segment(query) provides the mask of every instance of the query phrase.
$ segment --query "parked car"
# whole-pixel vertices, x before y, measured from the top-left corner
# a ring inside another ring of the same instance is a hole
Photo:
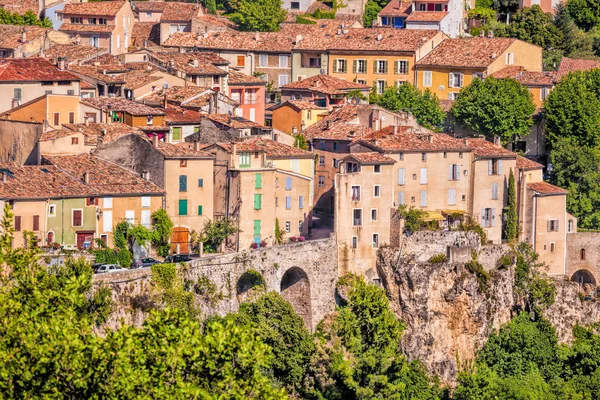
[[[166,257],[164,262],[167,263],[176,263],[187,262],[193,260],[187,255],[177,254],[175,255],[170,255]]]
[[[95,272],[98,273],[110,273],[124,271],[127,269],[123,268],[116,264],[103,264],[99,266]]]
[[[131,268],[142,268],[149,267],[156,264],[161,264],[161,262],[153,258],[145,258],[141,259],[136,263],[137,262],[132,262]]]

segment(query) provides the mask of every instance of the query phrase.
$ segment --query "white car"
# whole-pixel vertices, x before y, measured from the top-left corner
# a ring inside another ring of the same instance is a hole
[[[127,269],[123,268],[116,264],[104,264],[102,265],[101,265],[97,268],[96,273],[110,273],[124,271]]]

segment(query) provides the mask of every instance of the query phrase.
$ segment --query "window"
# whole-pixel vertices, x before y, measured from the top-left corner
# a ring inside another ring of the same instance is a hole
[[[73,210],[72,213],[72,226],[75,227],[79,227],[83,226],[83,220],[82,222],[83,216],[83,211],[79,209],[80,210]]]
[[[74,94],[74,90],[67,90],[67,95],[69,95],[73,96]]]
[[[14,228],[17,232],[21,231],[21,216],[15,216],[14,219]]]
[[[463,73],[460,73],[453,72],[449,73],[449,85],[448,83],[449,88],[462,88],[463,86],[464,77]]]
[[[404,192],[398,192],[398,205],[404,205],[405,203],[405,197]]]
[[[99,48],[99,39],[100,39],[98,35],[94,35],[90,36],[90,45],[93,47]]]
[[[304,208],[304,198],[303,196],[299,196],[299,208],[302,209]]]
[[[262,194],[254,194],[254,210],[260,210],[262,206]]]
[[[353,236],[352,239],[352,248],[355,249],[357,248],[358,238],[355,236]]]
[[[70,20],[71,20],[71,24],[82,24],[82,18],[80,17],[71,17]]]
[[[262,67],[267,67],[268,65],[268,54],[259,54],[259,66]]]
[[[105,197],[107,198],[103,198],[103,208],[107,208],[109,209],[113,207],[113,201],[112,197]]]
[[[568,224],[568,233],[572,233],[573,231],[574,223],[572,219],[569,219]]]
[[[187,199],[180,199],[178,203],[178,215],[180,216],[184,216],[188,215],[188,204]]]
[[[362,74],[366,74],[367,72],[367,61],[362,59],[360,60],[355,60],[354,63],[354,72],[357,73]]]
[[[239,56],[237,56],[237,66],[240,67],[245,67],[245,56],[243,55]]]
[[[337,72],[342,73],[346,73],[347,71],[347,60],[345,59],[336,59],[338,60],[334,60],[334,64],[333,68],[334,68],[333,72],[335,73]]]
[[[147,125],[152,125],[153,123],[153,117],[152,115],[148,115],[147,118]]]
[[[355,173],[359,171],[358,164],[359,163],[347,162],[346,165],[346,172],[349,173]]]
[[[332,161],[333,168],[338,168],[339,166],[339,160],[335,158]]]
[[[146,12],[146,16],[147,18],[151,18],[152,16],[152,12]]]
[[[291,2],[291,9],[294,10],[299,10],[300,8],[300,3],[298,2]]]
[[[492,183],[491,192],[491,199],[493,200],[497,200],[498,198],[498,183]]]
[[[89,24],[93,24],[93,25],[97,24],[97,19],[95,18],[88,18],[88,22]]]
[[[49,204],[48,215],[48,216],[53,217],[57,216],[56,215],[56,205],[52,204],[50,206]]]
[[[377,233],[374,233],[372,236],[372,247],[374,248],[378,248],[378,241],[379,237]]]
[[[452,188],[448,189],[448,205],[456,205],[456,190],[455,188]]]
[[[374,68],[376,73],[379,74],[387,74],[388,70],[388,61],[386,60],[377,60],[375,61],[374,62]]]
[[[286,209],[291,209],[291,196],[286,196]]]
[[[73,112],[69,112],[69,118],[68,116],[69,122],[69,124],[74,124],[75,122],[75,113]]]
[[[580,260],[586,260],[586,253],[585,249],[581,249],[580,252]]]
[[[550,244],[550,252],[554,252],[555,250],[555,244],[556,243],[552,242]]]
[[[378,198],[380,197],[380,185],[375,185],[373,188],[373,197]]]
[[[432,85],[432,71],[423,71],[423,86],[426,87],[431,87]]]
[[[450,164],[449,167],[449,180],[456,181],[456,180],[460,180],[460,165],[456,164]]]
[[[405,172],[404,168],[399,168],[398,171],[398,185],[404,185],[405,183]]]
[[[420,184],[427,184],[427,168],[421,168],[420,171]]]
[[[220,83],[220,76],[216,75],[214,75],[213,78],[213,85],[219,85]]]
[[[427,161],[427,154],[425,153],[423,153],[422,152],[421,157],[422,162],[423,162]]]
[[[279,86],[283,86],[287,84],[288,82],[288,75],[286,74],[280,74],[278,78]]]
[[[80,138],[76,137],[72,137],[71,140],[71,144],[73,145],[77,145],[78,143],[78,139]]]
[[[540,98],[541,100],[545,100],[548,95],[550,91],[550,88],[546,87],[542,87],[540,90]]]
[[[285,190],[287,191],[292,190],[292,178],[290,177],[286,177],[285,186]]]
[[[312,68],[321,68],[321,58],[319,57],[310,57],[309,60],[309,67]],[[305,78],[305,76],[298,76],[298,80],[306,79]]]
[[[459,155],[459,159],[463,159],[463,153],[461,152],[460,151],[458,157]]]
[[[142,208],[147,208],[151,207],[151,200],[150,196],[142,196],[141,201]]]
[[[260,243],[261,222],[261,221],[262,220],[254,220],[254,230],[253,228],[254,236],[254,240],[256,243]]]
[[[481,219],[481,223],[482,227],[486,228],[487,227],[494,227],[495,225],[495,209],[493,208],[484,208],[483,210],[482,208]]]
[[[288,233],[290,233],[291,229],[291,225],[290,221],[286,221],[285,224],[285,231]]]
[[[338,147],[338,142],[333,142],[332,147],[333,145],[333,150],[336,151],[337,151],[339,146]]]
[[[180,127],[173,127],[172,130],[172,134],[171,139],[174,143],[175,142],[181,141],[182,128]]]
[[[121,40],[120,35],[117,35],[116,40],[116,46],[118,50],[121,46]]]
[[[21,101],[22,97],[22,88],[15,88],[13,92],[13,98],[16,100]]]
[[[87,198],[86,199],[86,206],[93,206],[98,205],[98,198],[93,197],[89,197]]]
[[[320,156],[319,159],[319,166],[325,166],[325,158],[324,156]]]
[[[318,176],[318,187],[324,187],[325,183],[325,177],[323,176]]]
[[[40,216],[38,215],[34,215],[33,218],[33,231],[39,231],[40,229]]]
[[[301,219],[298,223],[298,225],[299,233],[302,234],[303,232],[303,222]]]
[[[180,167],[187,167],[187,161],[186,159],[182,159],[181,161],[180,159]]]
[[[400,60],[398,61],[396,61],[396,69],[395,67],[396,74],[404,75],[408,74],[408,61],[404,61]]]
[[[352,186],[351,189],[352,201],[360,201],[360,186]]]
[[[367,81],[366,83],[366,80],[362,79],[357,79],[356,82],[360,84],[366,85]]]
[[[378,218],[377,211],[377,209],[371,209],[371,220],[372,222],[376,222]]]
[[[420,5],[419,3],[419,11],[426,11],[426,4],[421,3]]]
[[[502,173],[502,160],[500,159],[490,159],[492,160],[488,160],[488,175],[501,175]]]
[[[547,228],[548,232],[558,232],[559,230],[559,221],[557,220],[548,220],[547,223]]]
[[[141,225],[147,228],[150,228],[151,224],[151,211],[149,210],[142,210],[141,213]]]
[[[53,121],[55,126],[58,126],[60,123],[60,113],[56,112],[53,115]]]
[[[506,53],[505,57],[505,61],[506,65],[513,65],[514,63],[514,54],[512,53]]]
[[[282,68],[288,68],[288,56],[284,54],[280,54],[279,57],[279,67]]]
[[[186,192],[187,190],[187,175],[180,175],[179,178],[179,191],[182,192]]]
[[[382,94],[385,90],[386,86],[386,81],[384,80],[377,80],[376,83],[377,88],[377,92],[378,94]]]
[[[374,165],[373,170],[374,173],[376,174],[380,174],[381,172],[381,165]]]
[[[112,232],[113,230],[113,214],[112,210],[105,210],[102,217],[103,219],[103,232]]]
[[[353,226],[362,226],[362,209],[354,209],[353,212]]]
[[[250,157],[250,153],[246,152],[244,152],[239,154],[239,167],[242,168],[246,168],[250,167],[250,162],[251,164]]]
[[[459,95],[459,93],[457,92],[449,92],[448,95],[448,99],[451,100],[457,100],[457,99]]]
[[[477,72],[473,73],[473,77],[472,75],[473,80],[478,79],[483,80],[483,78],[484,74],[480,72]]]
[[[421,191],[420,192],[420,206],[422,207],[426,207],[427,205],[427,191],[423,190]]]

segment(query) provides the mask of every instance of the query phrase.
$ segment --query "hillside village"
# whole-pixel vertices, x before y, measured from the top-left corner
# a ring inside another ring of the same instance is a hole
[[[368,102],[369,94],[382,95],[386,89],[408,84],[436,95],[447,113],[463,88],[486,77],[511,78],[530,91],[538,114],[552,88],[569,72],[590,69],[598,64],[564,58],[555,71],[542,71],[542,48],[515,38],[495,37],[492,31],[468,38],[463,3],[455,0],[433,4],[392,0],[379,14],[372,27],[362,27],[360,1],[352,4],[336,19],[322,19],[311,25],[285,21],[278,32],[243,32],[223,16],[210,15],[200,4],[179,2],[61,1],[33,10],[52,21],[52,27],[1,25],[0,97],[1,166],[0,198],[13,209],[16,232],[32,231],[36,245],[44,248],[93,249],[98,240],[113,248],[115,226],[121,221],[150,228],[153,212],[163,208],[173,223],[169,253],[190,254],[198,251],[193,239],[208,223],[224,219],[233,222],[235,230],[217,251],[230,252],[335,235],[343,269],[379,281],[374,265],[379,246],[400,246],[402,234],[397,207],[419,208],[435,229],[454,230],[468,222],[480,225],[488,243],[501,244],[504,240],[509,181],[515,179],[518,240],[530,243],[553,275],[567,275],[571,263],[583,261],[586,249],[577,247],[577,218],[566,211],[567,190],[544,182],[547,159],[543,119],[538,119],[528,136],[503,146],[499,138],[463,129],[448,116],[441,133],[420,125],[410,112],[392,111]],[[593,284],[600,278],[598,265],[585,265],[574,279]],[[283,2],[292,15],[304,11],[305,3]],[[14,247],[25,246],[24,236],[15,236]]]

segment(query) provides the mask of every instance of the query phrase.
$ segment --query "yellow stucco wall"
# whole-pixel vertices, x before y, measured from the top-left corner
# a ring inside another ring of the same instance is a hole
[[[328,74],[332,76],[344,79],[350,81],[362,81],[367,85],[373,87],[376,80],[385,80],[388,86],[394,86],[397,81],[405,81],[414,84],[414,73],[413,69],[415,61],[415,55],[410,53],[400,54],[388,54],[384,53],[375,55],[367,54],[344,54],[333,52],[329,56],[329,61]],[[387,74],[380,74],[374,71],[374,62],[378,60],[387,60],[388,64]],[[394,70],[395,61],[404,61],[408,62],[408,67],[407,74],[397,74]],[[353,72],[354,60],[366,60],[366,73]],[[334,72],[334,66],[337,59],[345,59],[347,62],[346,72]]]
[[[42,154],[70,154],[74,155],[84,153],[88,151],[86,148],[84,141],[84,135],[81,133],[75,133],[75,134],[41,142],[38,143],[40,152]],[[76,143],[72,140],[76,137]]]
[[[14,205],[12,211],[15,217],[21,217],[21,227],[20,231],[14,233],[13,248],[23,247],[24,243],[24,231],[32,231],[37,238],[41,240],[37,243],[41,246],[46,245],[46,238],[47,228],[46,223],[47,205],[47,201],[17,201]],[[33,220],[34,216],[39,216],[39,230],[33,231]],[[0,205],[3,209],[5,201],[0,201]]]
[[[560,195],[558,196],[545,196],[532,199],[533,212],[535,225],[531,227],[535,238],[534,249],[539,255],[539,261],[545,263],[549,268],[547,273],[553,275],[560,275],[565,273],[566,235],[567,224],[566,215],[566,195]],[[548,220],[558,220],[558,231],[548,232],[547,224]],[[532,196],[532,191],[529,191],[529,196]]]
[[[282,106],[273,111],[272,125],[274,129],[290,134],[294,132],[293,128],[295,127],[298,133],[301,129],[302,117],[302,110],[300,111],[295,110],[292,106]]]

